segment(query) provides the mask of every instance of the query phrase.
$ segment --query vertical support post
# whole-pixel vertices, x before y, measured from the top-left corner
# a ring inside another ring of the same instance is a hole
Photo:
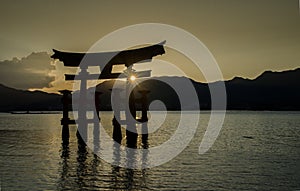
[[[114,108],[116,110],[112,111],[114,112],[114,116],[112,121],[113,127],[113,138],[117,143],[121,144],[122,138],[122,134],[120,122],[121,120],[120,111],[121,113],[120,106],[121,105],[119,105]],[[120,94],[121,90],[122,89],[115,88],[113,92],[112,90],[112,100],[120,100],[121,98]]]
[[[63,94],[62,98],[63,108],[63,118],[61,120],[61,125],[68,125],[69,123],[70,118],[69,117],[69,107],[70,99],[71,91],[67,90],[60,90],[62,91],[58,91]]]
[[[121,126],[119,122],[118,121],[114,115],[114,117],[112,121],[113,127],[113,141],[114,139],[117,143],[121,144],[122,138]]]
[[[100,94],[101,96],[102,92],[97,92],[96,90],[95,95],[95,101],[96,115],[100,121],[100,114],[99,116],[100,108]]]
[[[132,148],[136,148],[137,144],[137,140],[138,136],[136,128],[136,115],[135,98],[133,91],[129,98],[129,111],[127,111],[127,115],[126,119],[127,125],[126,132],[127,142],[127,146]]]
[[[137,136],[138,138],[136,127],[136,112],[135,101],[135,97],[132,84],[130,80],[131,75],[133,72],[132,66],[129,66],[127,69],[127,74],[128,74],[126,82],[126,100],[129,100],[129,104],[128,102],[129,107],[127,110],[127,106],[125,110],[126,120],[127,127],[126,128],[127,146],[132,148],[136,148],[137,144]]]
[[[67,90],[60,90],[62,91],[58,91],[63,94],[62,98],[63,108],[63,116],[61,120],[61,125],[63,125],[62,130],[62,137],[63,143],[68,143],[69,139],[69,120],[70,122],[69,113],[69,107],[71,91]]]
[[[131,122],[135,124],[136,122],[136,107],[135,103],[136,104],[135,102],[136,98],[135,100],[135,95],[133,91],[133,89],[130,95],[129,93],[129,110],[131,115],[133,119],[132,121],[130,120]]]
[[[147,94],[151,92],[148,90],[140,90],[139,92],[141,95],[141,103],[142,109],[141,107],[142,113],[141,122],[143,122],[142,125],[142,139],[143,147],[144,149],[148,148],[148,118],[147,114],[148,110],[148,103]]]
[[[100,124],[99,126],[100,118],[100,114],[99,116],[100,108],[100,94],[101,96],[102,92],[97,92],[96,90],[95,95],[95,106],[96,110],[93,116],[94,120],[93,133],[94,151],[98,151],[100,146],[99,140],[100,130]]]
[[[87,81],[88,77],[87,66],[82,65],[80,68],[82,70],[79,72],[80,80],[81,80],[80,83],[79,100],[78,109],[78,126],[77,133],[79,133],[79,134],[84,141],[87,141],[87,129],[88,125],[87,120],[87,107],[86,107],[88,102],[87,101]]]
[[[147,94],[151,92],[148,90],[140,90],[139,92],[141,95],[141,103],[142,109],[141,107],[142,113],[141,121],[143,122],[146,122],[148,119],[147,113],[148,111],[148,103]]]

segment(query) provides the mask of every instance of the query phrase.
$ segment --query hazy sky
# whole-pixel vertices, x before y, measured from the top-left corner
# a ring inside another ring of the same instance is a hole
[[[63,87],[62,78],[62,67],[59,63],[55,66],[51,65],[47,54],[38,52],[45,52],[52,54],[51,48],[72,51],[85,51],[103,36],[119,28],[134,24],[151,22],[169,24],[186,30],[194,35],[206,45],[217,60],[225,79],[229,79],[238,76],[253,78],[266,70],[281,71],[300,67],[300,17],[298,0],[204,0],[170,1],[166,0],[136,1],[99,1],[42,1],[36,0],[18,1],[2,0],[0,8],[0,83],[19,88],[38,88],[47,87],[47,81],[53,85]],[[192,68],[186,67],[185,69],[190,77],[198,81],[204,81],[202,76],[193,73]],[[182,67],[183,62],[171,57],[171,53],[162,57],[162,58]],[[163,70],[160,75],[168,75],[168,70]],[[44,75],[46,76],[36,83],[32,82]],[[153,73],[159,76],[159,71]],[[32,51],[38,54],[31,55]]]

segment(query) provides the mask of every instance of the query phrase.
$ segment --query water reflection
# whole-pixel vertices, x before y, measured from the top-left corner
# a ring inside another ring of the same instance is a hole
[[[209,113],[204,113],[197,132],[194,139],[186,149],[174,159],[163,165],[153,168],[144,170],[133,170],[132,190],[143,190],[148,189],[157,190],[250,190],[254,187],[258,190],[296,190],[300,188],[299,173],[299,158],[300,112],[238,112],[228,111],[222,132],[213,148],[204,155],[199,156],[197,150],[210,117]],[[1,175],[2,190],[79,190],[77,183],[78,146],[75,126],[70,126],[70,139],[63,143],[61,135],[63,129],[59,123],[60,115],[21,115],[1,114],[0,122],[2,128],[0,132]],[[115,167],[96,157],[87,147],[86,164],[87,172],[83,180],[87,186],[82,190],[126,190],[126,168]],[[171,112],[166,121],[156,132],[149,136],[149,148],[166,140],[171,133],[175,131],[180,119],[181,114],[177,112]],[[111,125],[112,113],[108,111],[102,119],[104,126]],[[122,165],[126,159],[126,154],[122,153],[119,160]],[[253,139],[246,139],[241,136],[253,136]],[[111,127],[106,131],[112,135]],[[139,141],[138,148],[144,146]],[[151,163],[149,154],[148,163]],[[126,142],[124,138],[122,145]],[[148,160],[143,160],[145,164]],[[113,150],[111,146],[111,155]]]
[[[62,130],[62,136],[63,146],[66,145],[68,146],[69,142],[69,126],[67,125],[63,125]]]
[[[111,166],[112,172],[112,176],[111,178],[112,184],[111,188],[114,189],[120,189],[124,188],[123,182],[121,180],[122,174],[121,176],[121,171],[122,171],[121,167],[119,167],[121,161],[121,157],[120,153],[121,145],[117,143],[114,143],[113,148],[113,161],[114,165]]]
[[[59,187],[64,188],[66,187],[65,183],[68,181],[69,169],[69,158],[70,154],[69,143],[69,136],[64,136],[67,134],[62,133],[62,142],[61,151],[61,155],[60,155],[62,160],[61,161],[62,170],[60,176]],[[63,132],[66,131],[66,127],[64,125],[63,130]],[[70,131],[67,128],[68,132]]]
[[[141,170],[135,170],[128,168],[118,167],[122,164],[133,168],[137,165],[142,165],[144,168],[147,164],[147,158],[148,154],[147,149],[149,146],[147,133],[140,136],[136,133],[126,136],[124,143],[132,148],[139,148],[139,150],[131,149],[124,153],[124,149],[121,144],[115,142],[112,149],[113,157],[113,165],[101,161],[101,159],[95,154],[100,152],[99,126],[95,125],[93,129],[93,142],[95,153],[91,152],[77,130],[76,136],[62,136],[61,153],[60,152],[61,162],[60,177],[58,186],[58,190],[87,190],[134,190],[147,188],[147,169]],[[148,132],[147,122],[140,126],[142,133]],[[113,123],[115,125],[119,128],[119,124]],[[111,169],[111,171],[107,171],[107,167]]]
[[[142,154],[142,167],[143,177],[145,177],[146,169],[148,165],[148,157],[149,149],[148,151],[149,146],[148,137],[148,125],[147,123],[143,123],[142,126],[142,149],[143,147]]]
[[[77,178],[76,182],[78,186],[79,189],[81,189],[85,187],[86,186],[86,182],[84,180],[87,173],[87,166],[86,162],[87,158],[87,151],[86,144],[77,131],[76,135],[77,135],[78,150],[77,151]]]
[[[94,153],[98,153],[100,150],[100,127],[99,123],[95,123],[93,129],[93,147]]]
[[[143,123],[142,126],[142,145],[143,149],[148,149],[149,145],[148,140],[148,123]]]

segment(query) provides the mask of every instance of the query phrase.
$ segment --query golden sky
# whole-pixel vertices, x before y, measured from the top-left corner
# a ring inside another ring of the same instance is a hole
[[[57,87],[53,87],[49,89],[64,88],[61,75],[65,72],[61,64],[51,65],[47,55],[41,52],[52,54],[52,49],[85,52],[96,42],[105,35],[120,28],[139,23],[162,23],[172,25],[183,29],[194,35],[206,45],[217,61],[225,79],[230,79],[236,76],[248,78],[254,78],[266,70],[279,71],[293,69],[300,67],[300,23],[299,0],[189,0],[185,1],[179,0],[124,1],[120,0],[100,1],[40,1],[36,0],[18,1],[2,0],[0,8],[0,70],[7,75],[0,74],[0,82],[10,86],[23,89],[34,88],[47,88],[48,82]],[[185,67],[185,57],[178,58],[171,50],[161,58],[184,68],[188,76],[198,81],[205,81],[201,75],[193,73],[193,67]],[[165,69],[154,70],[154,75],[177,75]],[[41,83],[34,83],[38,78],[42,78]],[[34,63],[41,63],[39,67],[34,67]]]

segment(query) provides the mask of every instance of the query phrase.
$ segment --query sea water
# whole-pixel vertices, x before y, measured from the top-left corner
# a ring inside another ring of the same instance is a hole
[[[222,128],[217,139],[211,148],[205,153],[200,155],[198,149],[209,120],[210,112],[201,112],[200,122],[194,137],[187,147],[177,156],[168,162],[157,167],[142,169],[130,169],[112,165],[94,154],[92,149],[80,146],[76,134],[76,126],[70,125],[70,139],[67,145],[63,144],[61,135],[60,114],[0,114],[0,170],[1,174],[0,181],[1,190],[281,190],[300,190],[300,112],[240,111],[228,111]],[[166,119],[148,138],[148,147],[154,147],[163,143],[169,139],[177,128],[180,118],[180,112],[168,112]],[[112,112],[101,112],[101,122],[108,134],[112,136]]]

